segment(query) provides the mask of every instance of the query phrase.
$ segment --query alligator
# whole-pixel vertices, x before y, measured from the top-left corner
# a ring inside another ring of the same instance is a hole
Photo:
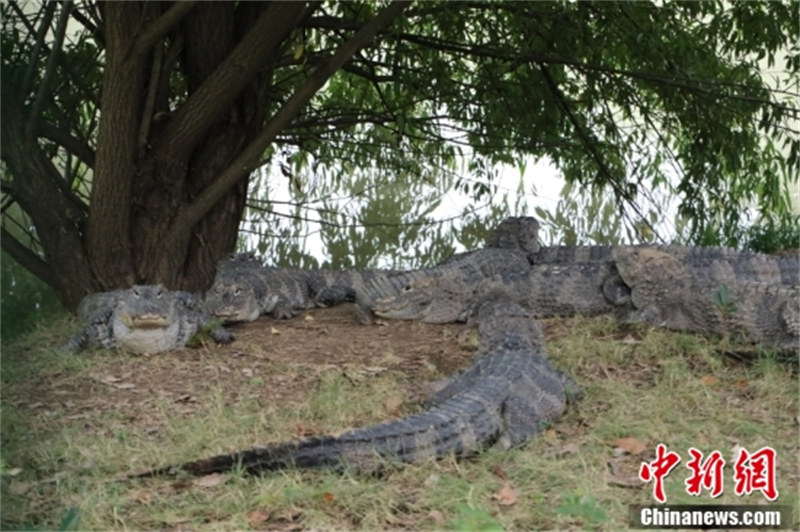
[[[261,473],[288,467],[307,468],[326,467],[363,473],[379,471],[386,465],[416,462],[450,455],[470,456],[493,444],[505,447],[521,446],[534,437],[543,425],[559,418],[565,412],[567,400],[581,397],[581,389],[572,378],[552,367],[546,357],[541,326],[527,309],[507,301],[502,293],[488,298],[476,311],[479,334],[479,353],[475,362],[434,395],[428,410],[406,417],[359,429],[354,429],[337,436],[322,436],[272,444],[131,475],[137,477],[185,473],[203,475],[239,468],[250,473]]]
[[[446,323],[464,321],[489,293],[500,291],[511,301],[533,309],[538,317],[570,316],[577,314],[588,316],[610,313],[617,307],[628,303],[630,291],[621,281],[611,264],[598,262],[570,265],[544,265],[524,271],[505,272],[468,281],[461,279],[454,280],[447,275],[410,277],[400,291],[383,290],[379,296],[361,297],[358,304],[368,308],[358,308],[359,316],[371,314],[380,318],[418,320],[427,323]],[[375,295],[374,285],[367,286]]]
[[[356,300],[356,293],[367,284],[374,281],[379,285],[387,278],[402,273],[392,270],[307,270],[267,267],[251,253],[238,253],[224,260],[219,264],[214,282],[206,295],[205,305],[208,311],[225,323],[253,321],[265,313],[279,319],[288,319],[297,315],[300,310],[321,306],[325,307]],[[515,264],[522,266],[517,252],[533,253],[539,250],[538,237],[539,222],[533,217],[512,217],[504,220],[493,230],[486,247],[514,251]],[[459,269],[475,260],[478,267],[489,272],[500,271],[488,264],[499,256],[506,256],[503,252],[495,253],[488,259],[482,254],[465,261],[465,257],[472,256],[475,251],[456,254],[445,262]]]
[[[694,278],[704,277],[710,282],[726,279],[733,279],[771,284],[800,285],[800,255],[796,252],[777,255],[766,255],[751,251],[742,251],[724,247],[699,247],[675,245],[622,245],[558,246],[540,247],[538,241],[539,222],[534,217],[511,217],[502,221],[493,231],[487,240],[486,247],[518,249],[526,253],[531,265],[591,263],[602,262],[611,263],[616,249],[655,249],[668,254],[692,266]]]
[[[451,259],[434,268],[403,273],[366,284],[357,297],[359,317],[377,316],[382,318],[411,319],[432,323],[443,323],[463,320],[486,293],[497,290],[505,292],[510,299],[535,309],[539,317],[552,317],[579,314],[588,316],[613,312],[630,304],[630,287],[619,274],[614,254],[650,250],[665,254],[683,265],[687,278],[710,285],[751,283],[761,286],[797,286],[800,282],[800,255],[773,256],[721,248],[700,248],[666,245],[662,246],[592,246],[543,248],[527,255],[532,264],[526,269],[515,266],[488,274],[477,267],[467,267],[473,256],[470,252],[459,256],[459,268],[455,273]]]
[[[477,301],[481,281],[503,275],[522,275],[527,273],[530,268],[526,255],[522,250],[515,248],[487,248],[454,255],[436,267],[394,273],[373,278],[356,291],[357,317],[363,323],[370,323],[375,316],[392,318],[396,316],[382,315],[375,311],[381,308],[383,302],[396,296],[401,297],[441,286],[451,286],[459,293],[465,293],[465,298],[472,302]],[[431,318],[447,312],[438,308],[438,303],[449,304],[441,298],[431,298],[423,315],[409,317],[405,319],[419,319],[432,323],[443,323],[447,321],[465,321],[473,309],[467,305],[459,315],[445,321]]]
[[[264,265],[251,253],[240,253],[220,262],[212,287],[206,293],[205,306],[207,311],[225,323],[257,320],[260,315],[267,314],[279,319],[290,319],[304,309],[333,306],[346,301],[355,301],[357,290],[372,278],[396,273],[390,270],[308,270],[268,267]]]
[[[796,352],[800,347],[800,284],[761,283],[722,274],[715,278],[713,269],[706,269],[706,275],[698,275],[697,269],[658,249],[617,248],[613,255],[617,270],[622,280],[631,290],[629,304],[619,307],[617,313],[619,320],[627,322],[641,322],[674,330],[710,334],[728,335],[738,341],[754,344],[761,344],[779,351]]]
[[[235,337],[225,329],[214,324],[202,307],[200,300],[188,292],[166,290],[162,285],[136,285],[129,289],[92,294],[82,300],[78,311],[79,319],[84,325],[67,343],[66,350],[79,351],[91,346],[97,346],[112,350],[118,349],[134,353],[145,353],[154,354],[184,346],[197,333],[208,328],[211,338],[220,343],[230,343]]]
[[[632,252],[638,250],[652,249],[668,254],[691,267],[692,275],[696,278],[706,278],[709,282],[727,279],[771,284],[800,285],[800,253],[791,253],[776,255],[770,255],[749,251],[743,251],[722,247],[695,247],[676,245],[642,245],[624,245],[562,246],[542,247],[539,251],[527,255],[533,266],[548,264],[571,264],[604,262],[609,263],[614,261],[614,254],[620,251],[628,250]]]

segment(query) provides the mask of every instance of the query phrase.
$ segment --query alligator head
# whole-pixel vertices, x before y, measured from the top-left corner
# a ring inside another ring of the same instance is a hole
[[[465,286],[455,289],[449,282],[437,277],[426,277],[409,281],[400,291],[395,294],[377,298],[370,304],[370,309],[375,316],[391,319],[417,320],[428,323],[447,323],[457,321],[465,321],[471,310],[473,300],[464,297]]]
[[[224,280],[217,280],[207,293],[205,303],[206,310],[224,323],[231,323],[245,321],[253,321],[257,319],[261,312],[257,295],[252,287],[245,283],[231,282]]]
[[[124,292],[115,305],[111,324],[117,346],[132,353],[155,353],[174,348],[180,345],[181,320],[186,312],[186,301],[165,289],[162,285],[138,285]]]

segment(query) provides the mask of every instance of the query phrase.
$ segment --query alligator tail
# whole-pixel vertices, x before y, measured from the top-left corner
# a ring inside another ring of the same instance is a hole
[[[495,442],[500,434],[501,426],[500,414],[490,412],[485,405],[485,400],[472,394],[465,394],[445,401],[442,405],[415,415],[344,433],[338,436],[322,436],[273,444],[185,463],[180,465],[164,467],[133,475],[131,477],[146,477],[178,474],[182,472],[198,476],[238,469],[255,474],[293,467],[302,469],[325,468],[363,472],[375,471],[389,463],[408,463],[438,458],[450,454],[461,456],[470,455]]]

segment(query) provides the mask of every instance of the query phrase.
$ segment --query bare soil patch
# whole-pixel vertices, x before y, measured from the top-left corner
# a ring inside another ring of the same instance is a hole
[[[154,430],[158,422],[150,418],[155,402],[171,404],[175,414],[189,414],[208,406],[203,404],[210,386],[226,391],[225,404],[235,405],[244,393],[264,406],[289,408],[312,393],[323,373],[339,373],[354,381],[390,370],[404,375],[412,395],[426,382],[449,375],[468,365],[474,358],[476,343],[467,325],[438,326],[406,321],[388,321],[366,326],[356,320],[353,304],[327,309],[313,309],[292,320],[278,320],[264,316],[255,322],[233,325],[236,341],[228,345],[206,344],[198,348],[184,348],[156,355],[135,355],[97,352],[75,355],[93,358],[94,368],[77,375],[60,373],[32,375],[28,384],[5,391],[4,400],[22,408],[46,413],[57,419],[76,420],[111,411],[119,413],[127,422]]]

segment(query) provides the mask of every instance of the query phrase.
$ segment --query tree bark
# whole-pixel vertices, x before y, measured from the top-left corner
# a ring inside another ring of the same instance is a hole
[[[120,286],[128,286],[137,282],[133,266],[130,216],[133,197],[133,185],[137,175],[137,136],[145,84],[145,59],[143,54],[132,54],[137,32],[141,30],[144,12],[140,2],[110,2],[103,4],[106,38],[106,64],[103,77],[102,112],[99,126],[97,150],[90,202],[87,246],[94,271],[103,287],[109,289]]]

